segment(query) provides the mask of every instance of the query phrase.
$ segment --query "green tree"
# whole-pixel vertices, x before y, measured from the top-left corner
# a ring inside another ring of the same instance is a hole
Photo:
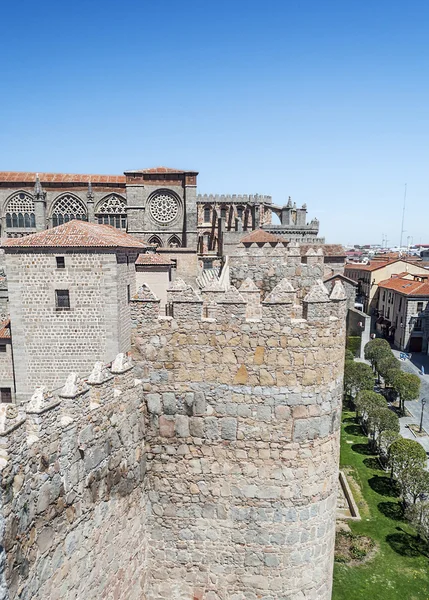
[[[380,445],[380,439],[384,431],[390,431],[399,433],[400,428],[398,416],[391,410],[385,406],[377,407],[369,411],[369,426],[373,441],[377,440]]]
[[[400,370],[400,364],[398,360],[394,356],[390,350],[390,353],[383,356],[378,360],[377,365],[378,371],[381,376],[384,380],[387,385],[392,385],[396,372]]]
[[[366,359],[370,361],[373,368],[377,370],[377,364],[380,359],[392,353],[389,343],[385,339],[377,338],[367,343],[364,349],[365,360]]]
[[[390,446],[400,438],[398,431],[386,429],[385,431],[381,432],[378,441],[380,450],[386,455],[390,454],[389,453]]]
[[[391,475],[398,474],[404,470],[416,467],[424,468],[426,465],[427,459],[425,450],[419,443],[413,440],[407,439],[401,437],[401,438],[391,444],[389,451],[389,460],[391,467]]]
[[[368,389],[364,389],[359,392],[356,397],[354,402],[355,404],[357,415],[361,417],[362,421],[367,421],[370,416],[375,410],[383,408],[387,408],[387,403],[384,397],[380,394]]]
[[[405,402],[415,400],[419,397],[421,383],[420,378],[416,375],[399,371],[394,374],[392,385],[399,397],[401,414],[405,414]]]
[[[349,397],[353,397],[363,389],[371,390],[373,389],[374,381],[374,377],[370,367],[366,363],[348,361],[345,363],[344,376],[344,388],[346,393]]]
[[[415,504],[421,494],[429,494],[429,472],[417,464],[413,466],[400,470],[397,475],[397,480],[399,484],[404,505],[411,504]]]

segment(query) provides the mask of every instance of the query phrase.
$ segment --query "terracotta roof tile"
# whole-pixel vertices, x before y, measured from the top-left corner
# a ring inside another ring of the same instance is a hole
[[[186,171],[162,166],[147,169],[143,169],[129,170],[125,171],[125,174],[139,173],[146,174],[169,174],[178,173],[176,174],[183,173],[195,173],[195,171]]]
[[[423,282],[421,281],[412,281],[408,279],[402,278],[393,277],[383,281],[378,284],[380,288],[386,289],[398,292],[406,296],[429,296],[429,284],[427,280]]]
[[[151,252],[147,252],[149,253],[140,254],[137,259],[135,265],[163,266],[171,266],[172,262],[170,258]]]
[[[244,244],[257,243],[288,243],[288,240],[282,237],[270,233],[261,229],[257,229],[241,238],[240,242]]]
[[[415,261],[402,257],[402,258],[384,261],[378,260],[372,261],[368,264],[354,263],[348,263],[345,265],[345,269],[359,270],[368,271],[374,271],[395,263],[401,261],[414,266],[422,268],[424,267],[423,263],[419,261]]]
[[[106,248],[133,248],[141,250],[148,247],[148,245],[117,229],[108,225],[101,225],[78,220],[73,220],[65,224],[33,234],[19,238],[10,238],[5,241],[3,246],[6,250],[11,247],[15,248],[74,247],[78,248],[86,247],[95,248],[99,247]]]
[[[0,339],[9,339],[11,338],[10,325],[10,320],[9,318],[0,323]]]
[[[94,184],[125,184],[125,176],[121,175],[78,174],[56,173],[15,172],[5,171],[7,172],[0,172],[0,182],[12,183],[33,184],[35,183],[36,177],[38,175],[42,185],[48,183],[78,183],[87,184],[90,182]]]

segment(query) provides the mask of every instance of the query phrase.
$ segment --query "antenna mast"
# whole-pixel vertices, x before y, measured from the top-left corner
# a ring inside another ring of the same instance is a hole
[[[399,247],[401,248],[402,247],[403,235],[404,231],[405,233],[404,227],[405,209],[406,205],[407,185],[408,184],[405,184],[404,197],[403,207],[402,216],[401,232],[400,239],[400,243]]]

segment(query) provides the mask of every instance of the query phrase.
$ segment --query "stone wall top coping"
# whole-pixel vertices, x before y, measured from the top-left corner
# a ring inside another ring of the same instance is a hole
[[[25,418],[22,418],[11,426],[10,427],[3,431],[0,430],[0,437],[6,437],[6,436],[14,431],[24,424],[25,424],[26,420]]]
[[[54,400],[54,401],[40,409],[26,409],[26,413],[29,414],[39,415],[44,413],[60,405],[61,404],[61,400]]]

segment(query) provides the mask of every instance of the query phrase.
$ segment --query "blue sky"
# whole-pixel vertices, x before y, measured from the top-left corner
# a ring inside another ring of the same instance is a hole
[[[377,243],[385,233],[391,246],[399,242],[404,184],[408,184],[404,241],[409,234],[417,242],[429,243],[428,217],[429,179],[429,3],[421,1],[322,1],[185,0],[178,2],[173,0],[40,2],[23,1],[3,4],[0,43],[0,170],[100,173],[120,173],[127,169],[161,165],[199,170],[199,192],[272,194],[275,203],[284,203],[289,195],[299,204],[307,203],[310,217],[317,216],[321,222],[321,232],[330,243]]]

